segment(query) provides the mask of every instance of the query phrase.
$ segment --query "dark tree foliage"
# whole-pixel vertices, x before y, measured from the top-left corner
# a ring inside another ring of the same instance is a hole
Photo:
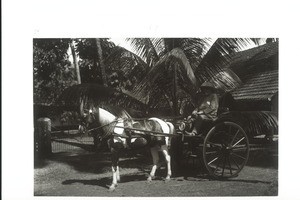
[[[76,79],[75,78],[74,70],[71,65],[70,61],[68,60],[68,56],[67,52],[69,45],[70,39],[33,39],[33,64],[34,86],[34,103],[39,104],[52,104],[65,88],[74,84]]]
[[[108,86],[121,90],[127,90],[129,91],[133,89],[134,85],[136,85],[146,73],[147,67],[146,63],[137,56],[131,52],[119,46],[117,46],[107,38],[100,38],[103,57],[103,60],[107,78],[108,78]],[[96,41],[94,38],[85,38],[81,39],[75,39],[76,45],[76,50],[80,58],[79,64],[81,73],[82,83],[94,83],[102,85],[103,83],[99,66]]]
[[[76,84],[76,75],[74,67],[71,64],[68,53],[70,42],[74,41],[76,54],[78,55],[79,59],[78,63],[79,65],[81,79],[82,83],[89,83],[102,85],[102,81],[101,72],[99,68],[99,59],[97,53],[97,47],[95,38],[72,39],[63,39],[33,39],[33,61],[34,83],[34,102],[36,103],[51,104],[61,94],[63,90],[72,85]],[[126,90],[129,91],[138,83],[145,74],[148,66],[138,57],[130,52],[121,47],[117,46],[107,38],[100,38],[101,44],[103,60],[109,87],[112,87],[122,91]]]
[[[226,74],[223,76],[219,76],[219,79],[225,79],[228,84],[237,86],[238,81],[233,78],[230,73],[226,73],[224,68],[230,61],[230,54],[241,50],[253,43],[257,44],[262,39],[256,38],[219,38],[215,40],[208,38],[128,38],[138,56],[144,60],[149,67],[147,74],[133,89],[133,93],[148,102],[149,106],[154,107],[167,107],[172,108],[173,114],[177,115],[181,109],[181,105],[185,104],[186,99],[191,99],[201,85],[215,77],[220,73]]]
[[[76,50],[80,58],[79,65],[81,74],[82,82],[83,83],[92,83],[103,84],[103,81],[101,76],[101,72],[99,66],[100,65],[97,50],[96,40],[93,38],[84,38],[82,39],[75,39],[76,45]],[[110,54],[113,47],[115,47],[115,44],[109,41],[109,39],[105,38],[101,38],[100,41],[101,41],[101,45],[104,62]]]

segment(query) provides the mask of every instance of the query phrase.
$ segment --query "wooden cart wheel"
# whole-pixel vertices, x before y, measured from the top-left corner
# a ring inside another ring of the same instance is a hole
[[[247,162],[249,155],[249,141],[247,136],[244,130],[240,126],[235,123],[231,122],[223,122],[214,126],[209,132],[206,136],[204,141],[203,148],[203,160],[207,170],[208,170],[209,174],[217,178],[229,178],[237,176],[238,174],[243,168]]]

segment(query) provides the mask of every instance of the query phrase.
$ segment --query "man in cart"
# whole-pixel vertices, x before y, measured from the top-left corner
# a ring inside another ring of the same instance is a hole
[[[217,90],[209,83],[204,83],[202,85],[197,93],[197,103],[198,107],[193,111],[191,116],[189,116],[189,121],[190,119],[192,123],[191,132],[185,132],[189,135],[201,135],[201,128],[203,127],[203,123],[205,123],[205,121],[212,121],[216,120],[219,106],[219,98],[217,94]]]

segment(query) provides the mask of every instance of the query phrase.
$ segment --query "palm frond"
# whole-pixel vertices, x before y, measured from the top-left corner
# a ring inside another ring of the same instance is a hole
[[[150,38],[150,40],[151,40],[156,51],[158,56],[158,58],[164,54],[165,52],[165,44],[163,39],[161,38]]]
[[[146,62],[149,66],[153,66],[159,59],[156,49],[159,49],[161,46],[161,42],[157,39],[143,38],[128,38],[127,41],[130,41],[133,48],[136,53],[137,51],[137,55],[139,55],[142,59],[146,61]],[[155,43],[152,42],[155,41]]]
[[[200,81],[203,82],[211,78],[221,71],[224,66],[229,63],[230,59],[230,54],[234,52],[239,51],[247,47],[248,46],[253,44],[253,41],[249,38],[218,38],[210,47],[206,54],[205,54],[196,70],[195,74],[199,77]]]
[[[181,39],[180,47],[184,52],[190,63],[194,71],[198,65],[199,65],[202,58],[208,50],[208,48],[211,43],[211,39],[207,38],[202,39],[200,38],[185,38]]]
[[[132,52],[128,50],[123,47],[118,46],[114,46],[116,47],[112,48],[110,55],[106,58],[106,64],[110,64],[108,63],[112,62],[118,58],[120,59],[125,58],[131,58],[136,64],[140,64],[146,66],[148,65],[139,57],[139,56]]]
[[[220,115],[218,120],[232,120],[238,123],[245,131],[249,137],[251,139],[252,139],[256,136],[261,135],[277,135],[278,133],[278,119],[276,113],[271,112],[267,111],[234,111]]]
[[[148,73],[146,77],[135,87],[133,92],[136,94],[140,94],[141,93],[145,95],[149,95],[149,93],[153,93],[157,88],[153,85],[158,85],[158,89],[159,88],[163,87],[168,88],[172,82],[173,77],[171,75],[173,69],[170,68],[170,62],[171,60],[173,65],[177,63],[178,64],[178,68],[180,71],[185,73],[179,73],[183,76],[184,76],[190,81],[191,85],[197,85],[197,80],[187,58],[182,50],[178,48],[174,49],[163,56],[161,58],[156,64]]]
[[[219,89],[225,92],[227,92],[231,91],[236,88],[242,83],[240,79],[231,69],[227,68],[223,69],[210,79],[203,83],[208,83],[214,87],[214,88]]]
[[[112,73],[113,71],[117,71],[122,73],[122,76],[128,80],[129,80],[134,84],[141,81],[142,79],[148,71],[149,70],[149,66],[138,56],[132,52],[122,47],[118,46],[117,46],[112,49],[112,52],[105,61],[105,65],[109,68],[108,73]]]
[[[185,75],[189,78],[191,82],[195,85],[197,84],[197,80],[194,73],[189,61],[185,54],[183,50],[179,48],[174,48],[176,49],[173,49],[162,57],[161,58],[156,64],[156,66],[158,66],[169,61],[169,60],[174,59],[181,64],[178,66],[184,71],[187,73]]]
[[[176,87],[177,92],[176,96],[178,100],[183,98],[190,97],[190,94],[196,93],[197,83],[198,83],[188,59],[180,48],[176,48],[165,54],[147,74],[143,80],[134,88],[133,93],[136,95],[148,100],[149,106],[155,107],[162,106],[169,107],[173,104],[174,98],[174,78],[178,84]],[[176,75],[178,76],[174,77],[174,69],[178,70],[177,71]],[[172,100],[172,103],[169,102]]]
[[[260,45],[263,41],[264,42],[262,38],[250,38],[252,42],[256,45]]]
[[[83,103],[83,107],[98,106],[108,105],[119,106],[124,108],[128,108],[140,110],[144,110],[147,106],[142,102],[131,96],[115,89],[96,84],[91,84],[88,83],[84,84],[74,85],[64,90],[56,102],[56,105],[67,107],[77,107],[79,110],[79,106]]]

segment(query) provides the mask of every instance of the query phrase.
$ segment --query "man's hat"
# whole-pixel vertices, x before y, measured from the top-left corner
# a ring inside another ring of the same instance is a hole
[[[209,92],[214,93],[220,93],[221,95],[222,91],[222,90],[218,88],[215,87],[212,83],[208,82],[204,82],[199,88],[199,91],[196,93],[201,93],[201,91]]]

